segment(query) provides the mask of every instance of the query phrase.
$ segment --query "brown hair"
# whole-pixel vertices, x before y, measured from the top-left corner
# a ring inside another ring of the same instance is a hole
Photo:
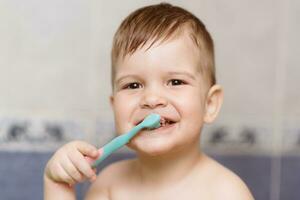
[[[210,85],[216,84],[214,57],[214,48],[213,41],[205,26],[198,18],[188,11],[182,8],[166,3],[159,3],[161,4],[152,5],[140,8],[129,15],[121,24],[114,36],[111,55],[112,71],[111,73],[112,85],[114,85],[116,63],[121,57],[123,60],[126,55],[132,55],[137,50],[143,47],[147,42],[151,42],[148,49],[155,43],[159,41],[163,42],[175,35],[182,32],[183,28],[188,27],[190,35],[199,50],[200,66],[200,71],[204,74],[206,74]]]

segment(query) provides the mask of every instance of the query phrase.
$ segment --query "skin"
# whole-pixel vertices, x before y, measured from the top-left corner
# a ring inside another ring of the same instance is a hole
[[[154,130],[143,130],[132,139],[128,146],[137,152],[137,159],[123,161],[112,164],[101,172],[87,194],[86,199],[204,199],[253,199],[248,189],[239,177],[201,152],[199,142],[201,130],[204,124],[213,122],[219,113],[223,99],[223,91],[219,85],[209,86],[199,69],[199,62],[198,49],[188,35],[184,33],[163,43],[158,43],[147,50],[147,46],[138,50],[134,54],[126,56],[123,60],[119,60],[117,64],[113,95],[111,97],[111,103],[114,113],[117,132],[124,133],[128,131],[149,114],[154,112],[175,122],[171,125]],[[84,162],[89,163],[83,156],[95,157],[99,156],[91,145],[89,151],[82,151],[82,145],[80,149],[77,144],[69,145],[69,148],[63,147],[51,159],[45,169],[45,199],[60,199],[50,196],[54,193],[63,199],[75,199],[72,187],[67,188],[66,182],[73,184],[88,178],[94,180],[90,167],[79,167],[79,163]],[[72,167],[63,158],[67,155],[76,170],[71,171]],[[76,172],[85,176],[75,178]],[[60,171],[56,166],[67,166]],[[69,182],[68,175],[74,178],[73,182]],[[81,158],[78,154],[82,154]]]

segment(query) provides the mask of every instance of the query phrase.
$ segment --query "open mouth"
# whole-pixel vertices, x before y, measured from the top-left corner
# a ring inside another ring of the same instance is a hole
[[[161,118],[160,123],[160,127],[164,127],[175,123],[174,121],[164,118]]]
[[[172,120],[167,118],[161,117],[160,122],[160,126],[157,128],[165,127],[173,124],[176,123],[176,122]],[[141,120],[134,125],[136,125],[140,124],[143,120]]]

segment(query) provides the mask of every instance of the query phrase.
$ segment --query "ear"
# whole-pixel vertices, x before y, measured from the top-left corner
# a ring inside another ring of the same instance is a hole
[[[223,90],[221,86],[219,85],[214,85],[209,89],[208,94],[206,99],[205,108],[204,122],[207,123],[212,123],[217,117],[222,105],[223,101]]]

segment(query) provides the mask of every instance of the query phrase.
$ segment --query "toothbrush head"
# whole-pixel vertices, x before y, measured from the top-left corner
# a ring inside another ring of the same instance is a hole
[[[144,128],[155,129],[155,128],[159,128],[160,126],[160,115],[153,113],[149,115],[142,121],[141,125],[142,124]]]

